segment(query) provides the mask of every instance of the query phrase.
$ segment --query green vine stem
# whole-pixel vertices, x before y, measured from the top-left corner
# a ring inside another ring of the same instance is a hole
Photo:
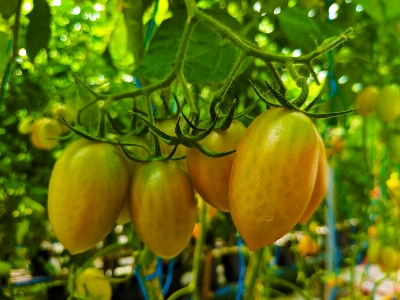
[[[286,89],[276,68],[272,62],[268,61],[265,62],[271,74],[275,81],[278,85],[278,92],[284,96],[285,96],[286,92]]]
[[[170,296],[167,300],[175,300],[185,295],[191,294],[193,300],[201,300],[201,297],[199,287],[199,282],[200,274],[202,266],[203,258],[203,248],[205,240],[205,234],[206,214],[207,208],[203,199],[199,196],[199,209],[200,207],[199,215],[199,219],[200,233],[195,246],[193,260],[192,275],[192,279],[189,285],[177,291]]]
[[[211,102],[210,109],[210,116],[212,120],[215,119],[216,114],[215,109],[216,105],[223,100],[228,90],[232,84],[235,78],[237,73],[245,60],[247,56],[244,52],[240,52],[240,54],[229,74],[227,78],[225,80],[221,88],[214,94],[212,104]]]
[[[248,300],[252,299],[255,284],[259,274],[259,269],[262,262],[263,255],[265,247],[262,247],[254,252],[253,255],[250,256],[250,260],[249,265],[246,276],[245,287],[245,292],[243,296],[243,300]]]
[[[107,109],[103,107],[105,106],[103,105],[100,110],[99,119],[99,124],[98,133],[97,137],[100,138],[105,138],[106,130],[106,125]]]
[[[183,74],[183,71],[179,71],[178,75],[178,79],[181,85],[187,102],[189,106],[190,112],[189,116],[190,118],[194,117],[198,115],[198,112],[196,107],[195,102],[193,99],[192,94],[189,89],[185,78]]]

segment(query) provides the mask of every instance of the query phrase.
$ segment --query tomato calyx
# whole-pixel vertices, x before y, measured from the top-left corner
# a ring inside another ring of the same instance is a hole
[[[344,111],[327,113],[311,113],[306,111],[312,108],[307,105],[307,110],[298,108],[277,91],[273,89],[271,85],[266,81],[265,82],[267,88],[272,95],[280,104],[273,103],[268,100],[262,96],[253,83],[250,81],[253,89],[258,97],[264,102],[268,105],[272,107],[283,107],[287,109],[296,111],[300,112],[304,114],[310,118],[318,119],[319,118],[327,118],[334,117],[350,113],[355,111],[358,109],[353,109]],[[315,104],[314,100],[311,104]]]
[[[181,121],[179,117],[177,121],[175,127],[175,132],[176,136],[169,135],[164,132],[156,126],[150,123],[142,114],[134,113],[147,125],[154,134],[167,144],[171,146],[177,146],[180,144],[190,148],[195,148],[205,155],[211,157],[220,157],[228,155],[236,151],[235,149],[225,152],[214,152],[208,149],[198,142],[202,140],[207,136],[214,130],[217,123],[218,118],[218,114],[217,114],[210,126],[204,131],[197,135],[193,135],[189,134],[190,128],[190,124],[194,126],[191,122],[187,122],[182,131],[179,121]],[[157,159],[158,160],[162,160],[165,158]],[[189,120],[185,116],[185,120]],[[173,158],[176,159],[181,159],[179,158]],[[171,155],[167,155],[172,157]]]

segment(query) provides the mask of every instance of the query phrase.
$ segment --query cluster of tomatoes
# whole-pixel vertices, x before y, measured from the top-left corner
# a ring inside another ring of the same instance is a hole
[[[30,116],[23,118],[20,122],[18,126],[18,131],[22,134],[30,134],[30,138],[32,145],[36,148],[40,150],[50,150],[56,147],[59,143],[58,138],[65,134],[69,131],[69,128],[56,119],[61,115],[61,116],[69,119],[67,110],[66,106],[61,104],[57,104],[53,109],[52,113],[53,117],[40,117],[35,119]]]
[[[141,239],[151,251],[162,258],[170,258],[180,253],[186,246],[192,234],[196,221],[197,205],[195,190],[207,202],[222,211],[230,212],[236,227],[251,251],[272,243],[291,230],[298,222],[306,223],[322,200],[327,188],[327,161],[323,142],[312,121],[302,113],[282,108],[272,108],[259,115],[247,128],[238,121],[234,120],[227,130],[214,130],[199,143],[214,152],[225,152],[236,149],[236,153],[216,158],[207,157],[197,149],[179,146],[186,156],[185,160],[159,160],[143,163],[134,162],[128,159],[118,145],[80,139],[67,146],[55,164],[49,184],[48,209],[51,225],[57,237],[72,254],[86,250],[100,242],[112,229],[116,222],[122,224],[130,220]],[[174,129],[174,120],[168,130],[163,124],[157,124],[165,131]],[[163,151],[167,152],[165,143]]]

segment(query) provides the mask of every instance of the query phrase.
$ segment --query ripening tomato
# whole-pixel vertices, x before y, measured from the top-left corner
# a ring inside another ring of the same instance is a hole
[[[197,205],[194,194],[194,189],[189,177],[186,172],[182,169],[178,162],[169,160],[171,161],[156,161],[148,163],[144,163],[135,173],[132,179],[130,193],[130,213],[133,225],[139,236],[149,249],[157,255],[163,258],[172,258],[181,252],[186,246],[190,239],[196,221]]]
[[[319,141],[319,150],[318,169],[313,191],[310,200],[306,209],[299,221],[301,224],[305,224],[310,218],[322,201],[326,193],[328,184],[328,167],[324,144],[322,139],[319,134],[317,134]]]
[[[73,254],[85,251],[99,242],[111,231],[117,220],[129,188],[129,174],[123,152],[118,146],[81,139],[69,145],[62,153],[56,162],[50,180],[48,194],[48,210],[50,222],[53,230],[60,242]]]
[[[34,120],[32,116],[26,116],[21,119],[18,125],[18,129],[19,133],[24,134],[22,135],[28,134],[32,132],[32,128],[33,126]]]
[[[64,125],[59,119],[61,115],[68,123],[71,123],[73,119],[70,112],[69,112],[67,107],[66,105],[61,103],[58,103],[54,105],[52,112],[53,118],[58,120],[59,123],[62,129],[62,134],[68,133],[69,129],[66,125]]]
[[[314,249],[314,242],[310,236],[306,234],[299,239],[298,246],[299,254],[304,257],[312,253]]]
[[[386,245],[381,248],[379,256],[379,260],[378,262],[381,268],[385,270],[394,270],[398,263],[397,262],[398,257],[396,249],[392,246],[388,245]]]
[[[54,140],[53,138],[57,138],[61,136],[62,132],[62,129],[59,123],[55,119],[49,118],[40,118],[35,120],[32,126],[31,141],[34,147],[41,150],[50,150],[54,148],[54,147],[58,145],[58,140]]]
[[[379,96],[375,106],[376,113],[378,118],[383,122],[389,122],[395,120],[399,116],[400,112],[400,92],[398,86],[393,84],[383,87],[379,94]]]
[[[357,111],[361,116],[366,117],[374,110],[376,102],[378,98],[379,92],[378,88],[375,86],[368,86],[362,90],[357,94],[355,98],[356,102],[356,106],[358,107]]]
[[[234,155],[233,153],[224,157],[214,158],[208,157],[203,154],[196,148],[187,148],[186,155],[187,166],[189,175],[197,191],[208,203],[221,210],[227,212],[229,211],[229,181]],[[227,152],[236,148],[247,128],[238,121],[234,120],[226,131],[212,131],[206,138],[201,141],[201,144],[210,150],[216,152]]]
[[[316,130],[311,120],[302,113],[281,108],[273,108],[262,113],[250,124],[237,148],[233,162],[229,186],[230,210],[234,224],[251,251],[274,242],[292,229],[302,216],[310,200],[314,187],[317,172],[320,146]]]
[[[112,296],[112,287],[110,282],[105,276],[102,271],[92,267],[86,269],[76,277],[75,282],[75,296],[80,299],[93,300],[110,300]]]

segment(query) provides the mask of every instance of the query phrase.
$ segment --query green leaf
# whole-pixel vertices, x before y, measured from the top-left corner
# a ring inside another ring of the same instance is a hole
[[[17,224],[16,233],[15,233],[17,244],[20,245],[22,244],[25,237],[29,230],[30,221],[27,219],[25,219],[23,220]]]
[[[385,20],[385,16],[384,7],[382,1],[378,0],[355,0],[354,2],[362,6],[364,11],[371,17],[375,20],[379,22],[383,22]],[[392,1],[388,1],[386,2],[390,2]]]
[[[38,52],[43,48],[47,49],[49,38],[50,40],[50,25],[51,17],[50,8],[46,0],[34,0],[34,6],[31,12],[27,16],[30,20],[29,24],[27,28],[26,39],[26,49],[27,53],[31,60],[35,58]]]
[[[207,27],[201,23],[196,25],[190,42],[184,67],[184,75],[189,83],[202,84],[213,82],[221,82],[226,78],[239,54],[238,50],[228,42],[222,39],[215,33]],[[186,13],[177,13],[174,17],[164,21],[160,26],[151,43],[148,51],[140,67],[133,74],[137,76],[142,76],[154,80],[162,80],[172,71],[175,61],[185,22],[187,18]],[[239,24],[236,20],[225,13],[208,11],[206,12],[228,27],[235,31],[239,31]],[[249,65],[250,61],[248,59],[240,71],[244,71],[244,67]]]
[[[3,18],[7,19],[11,16],[16,13],[17,9],[17,0],[1,0],[0,3],[0,12],[3,17]]]
[[[308,17],[308,11],[297,8],[290,8],[282,11],[278,16],[280,26],[286,36],[294,46],[306,51],[310,52],[316,49],[317,46],[326,38],[339,34],[341,30],[330,24],[327,24],[316,19]]]
[[[22,201],[26,206],[27,207],[31,209],[36,212],[43,213],[45,212],[45,207],[43,205],[36,201],[28,197],[24,197],[22,200]]]

